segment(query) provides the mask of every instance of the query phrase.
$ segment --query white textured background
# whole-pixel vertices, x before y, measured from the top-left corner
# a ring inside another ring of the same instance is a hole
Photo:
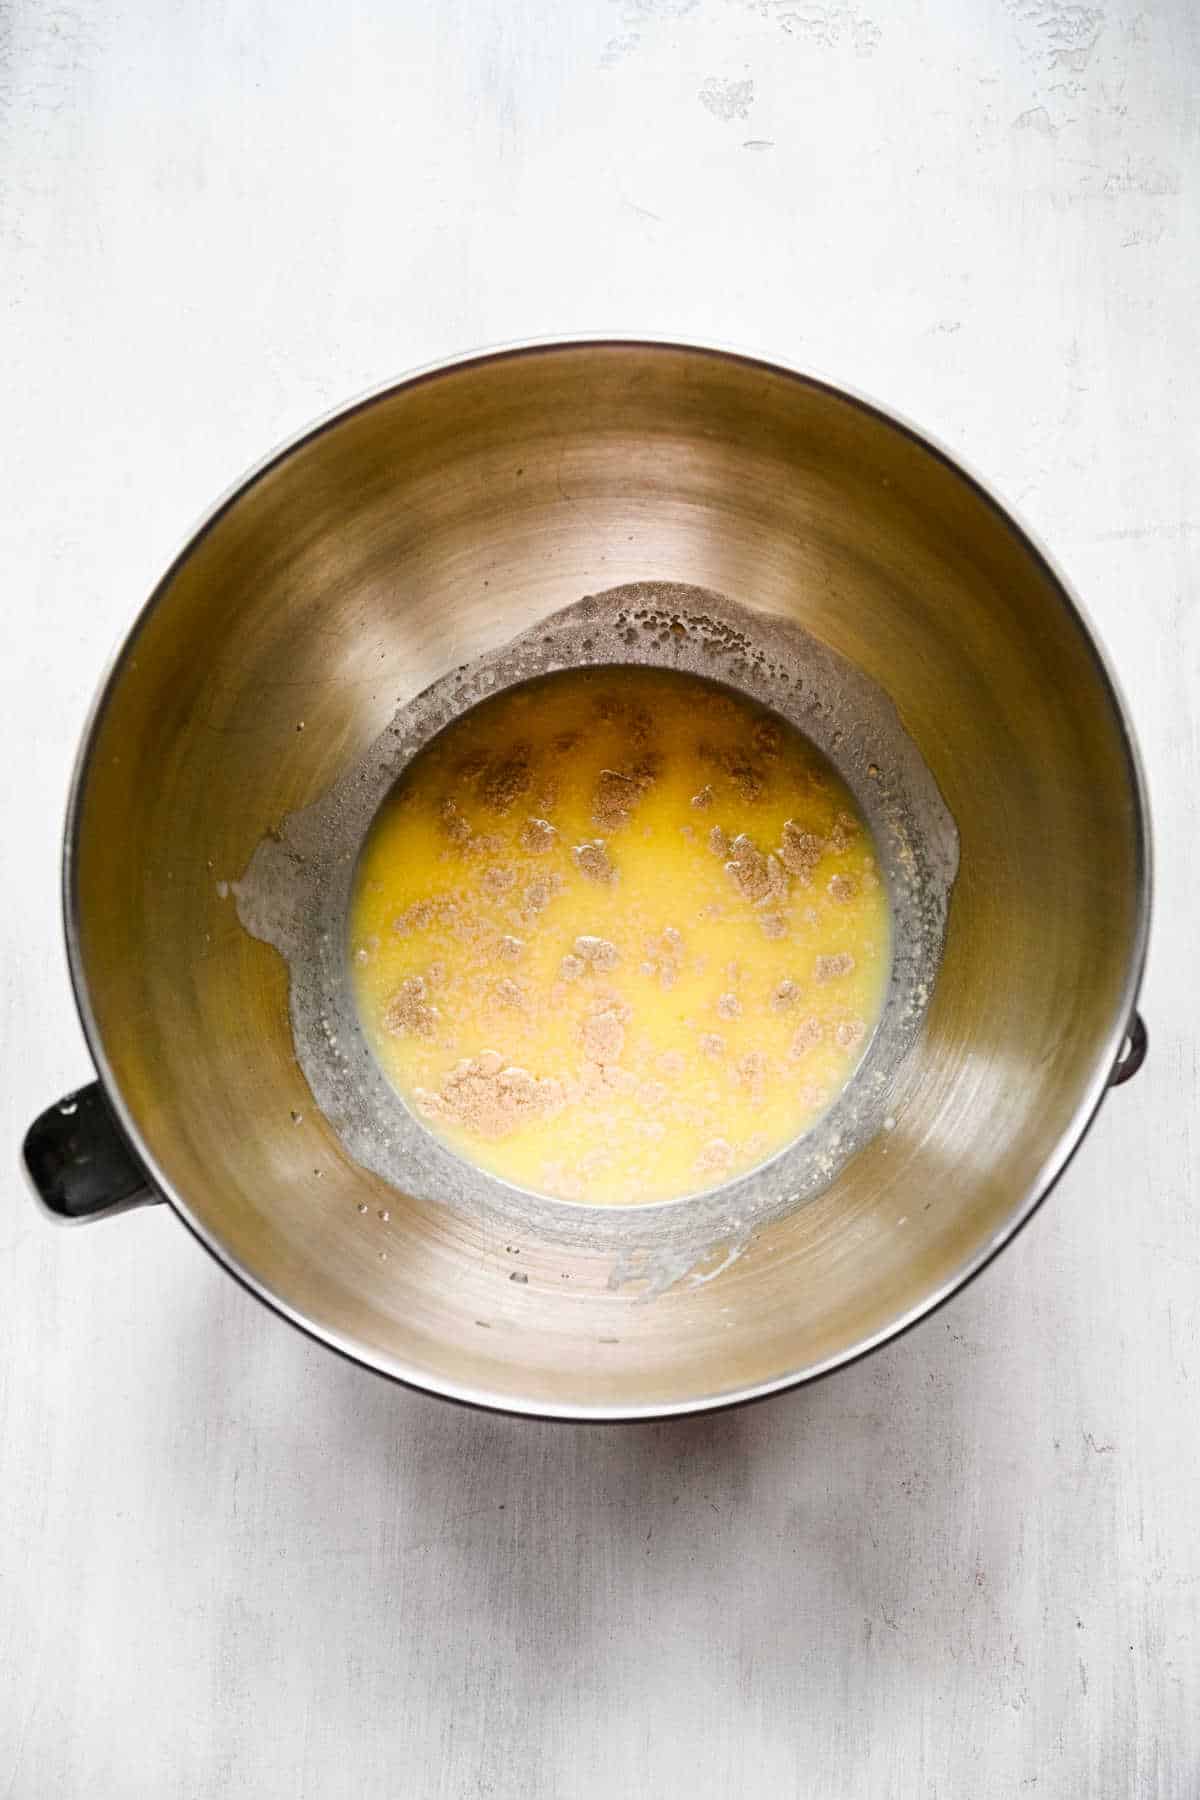
[[[1188,0],[339,0],[0,0],[0,619],[0,1117],[8,1172],[0,1175],[0,1800],[403,1800],[796,1797],[800,1800],[1195,1800],[1200,1790],[1200,1209],[1197,1205],[1200,445],[1197,432],[1200,11]],[[1145,1003],[1153,1049],[1139,1080],[1114,1096],[1053,1200],[980,1283],[906,1340],[819,1388],[699,1424],[588,1430],[478,1417],[389,1388],[291,1333],[212,1266],[163,1208],[71,1233],[38,1218],[14,1170],[20,1132],[41,1104],[89,1075],[60,945],[57,842],[71,756],[101,664],[190,524],[247,463],[321,409],[411,364],[485,341],[600,326],[710,337],[777,353],[876,392],[957,447],[1024,512],[1080,587],[1121,672],[1146,752],[1158,830],[1158,905]]]

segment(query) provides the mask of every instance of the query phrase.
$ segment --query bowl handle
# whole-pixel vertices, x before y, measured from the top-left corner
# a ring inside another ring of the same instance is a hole
[[[1131,1019],[1123,1045],[1110,1077],[1110,1085],[1121,1085],[1137,1073],[1145,1059],[1148,1047],[1148,1032],[1140,1013],[1135,1011]]]
[[[95,1082],[67,1096],[43,1112],[28,1129],[23,1146],[23,1163],[38,1200],[54,1219],[79,1222],[113,1214],[160,1200],[116,1123],[100,1085]]]

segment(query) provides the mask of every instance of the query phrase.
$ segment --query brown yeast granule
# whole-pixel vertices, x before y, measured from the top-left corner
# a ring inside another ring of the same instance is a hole
[[[770,897],[772,889],[772,873],[766,856],[757,849],[748,835],[743,833],[737,836],[730,847],[730,857],[726,864],[726,870],[745,899],[756,903]]]
[[[558,838],[558,831],[548,820],[538,817],[529,817],[523,829],[519,840],[522,849],[533,854],[542,854],[552,849]]]
[[[526,915],[538,915],[563,888],[563,877],[556,873],[537,877],[526,886],[523,898]]]
[[[448,798],[442,802],[439,814],[439,819],[443,832],[452,843],[465,844],[472,836],[470,824],[460,811],[455,801]]]
[[[755,753],[765,761],[776,761],[781,753],[783,738],[782,728],[776,720],[762,717],[757,723],[752,734]]]
[[[604,831],[616,830],[626,823],[643,790],[637,780],[609,769],[604,769],[600,773],[593,796],[592,807],[593,822]]]
[[[416,1035],[428,1037],[433,1035],[439,1017],[438,1009],[429,1002],[426,980],[421,976],[414,975],[405,978],[386,1008],[383,1017],[384,1028],[391,1033]]]
[[[859,821],[845,810],[839,810],[830,833],[829,841],[832,848],[839,852],[843,851],[860,836]]]
[[[620,1057],[625,1041],[625,1022],[629,1010],[611,1004],[585,1017],[581,1025],[581,1035],[585,1053],[590,1060],[600,1064],[616,1062]]]
[[[538,1079],[520,1067],[506,1066],[499,1052],[485,1051],[478,1058],[462,1060],[446,1078],[436,1095],[417,1088],[413,1096],[421,1110],[433,1117],[447,1117],[487,1138],[502,1137],[530,1119],[553,1115],[563,1104],[562,1084],[551,1078]]]
[[[502,815],[508,812],[520,797],[529,791],[533,779],[528,749],[524,746],[515,748],[512,754],[486,768],[480,780],[478,790],[483,803],[492,811]]]
[[[824,851],[823,841],[813,833],[804,829],[793,820],[787,820],[783,826],[782,841],[778,851],[778,856],[788,871],[806,886],[811,884],[814,870]]]
[[[604,839],[595,839],[574,847],[571,853],[575,864],[588,879],[601,884],[608,884],[615,880],[617,872],[608,855]]]
[[[581,935],[576,938],[573,948],[575,956],[595,972],[605,973],[615,969],[621,959],[615,945],[602,937],[591,935]]]
[[[724,1139],[718,1137],[710,1140],[705,1144],[697,1158],[696,1167],[701,1172],[717,1174],[726,1172],[732,1165],[734,1152],[731,1145]]]

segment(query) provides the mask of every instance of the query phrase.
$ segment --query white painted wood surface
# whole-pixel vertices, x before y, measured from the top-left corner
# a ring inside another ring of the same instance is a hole
[[[0,1797],[24,1800],[670,1797],[1191,1800],[1200,1792],[1200,1249],[1195,875],[1200,821],[1200,464],[1196,429],[1200,16],[1192,0],[376,0],[58,0],[0,2],[0,280],[3,284],[0,733],[0,1118],[9,1151],[0,1207]],[[877,393],[938,433],[1016,502],[1078,583],[1120,668],[1146,753],[1156,813],[1160,888],[1145,1006],[1153,1048],[1029,1231],[974,1288],[904,1341],[829,1383],[738,1415],[661,1428],[571,1429],[474,1416],[394,1390],[308,1343],[248,1299],[161,1209],[88,1230],[56,1231],[37,1217],[14,1170],[19,1133],[38,1106],[90,1073],[68,992],[58,913],[58,834],[71,757],[102,662],[193,519],[245,465],[316,412],[404,367],[475,343],[599,326],[733,340],[823,369]]]

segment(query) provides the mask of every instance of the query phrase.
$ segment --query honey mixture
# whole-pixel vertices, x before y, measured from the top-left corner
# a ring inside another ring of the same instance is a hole
[[[561,1199],[602,1205],[659,1202],[712,1186],[761,1162],[803,1133],[832,1102],[861,1058],[880,1011],[889,967],[889,915],[870,834],[843,784],[807,739],[776,716],[711,682],[677,672],[633,667],[556,673],[505,692],[472,709],[419,753],[378,813],[357,868],[348,929],[355,995],[370,1047],[410,1107],[467,1160],[516,1184]]]

